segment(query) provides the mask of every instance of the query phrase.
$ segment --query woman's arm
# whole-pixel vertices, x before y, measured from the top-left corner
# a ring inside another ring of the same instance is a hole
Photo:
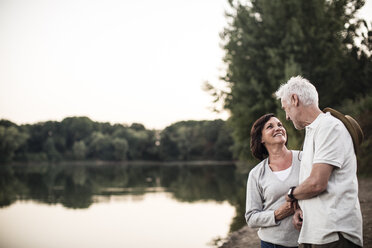
[[[253,170],[249,175],[247,184],[246,205],[246,211],[245,215],[246,221],[249,226],[253,228],[262,227],[267,227],[279,225],[279,222],[275,219],[275,215],[274,210],[269,210],[263,211],[263,205],[264,197],[262,192],[262,188],[258,183],[258,178],[255,176]],[[276,214],[280,214],[284,211],[280,210]]]
[[[278,221],[279,221],[289,216],[294,214],[295,210],[294,209],[293,202],[284,202],[278,209],[274,211],[275,220]]]

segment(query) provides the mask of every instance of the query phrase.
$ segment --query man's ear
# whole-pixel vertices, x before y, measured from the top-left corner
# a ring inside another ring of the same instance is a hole
[[[296,107],[298,107],[299,106],[299,102],[298,95],[294,94],[292,94],[291,97],[291,104]]]

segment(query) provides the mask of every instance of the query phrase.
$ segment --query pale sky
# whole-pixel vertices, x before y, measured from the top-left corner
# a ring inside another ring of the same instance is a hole
[[[227,119],[228,113],[215,113],[210,110],[213,98],[202,90],[203,81],[207,81],[218,86],[224,83],[218,80],[223,73],[223,51],[220,47],[220,39],[219,35],[226,23],[224,12],[228,5],[226,0],[58,0],[0,0],[0,117],[20,124],[51,120],[61,121],[64,117],[75,116],[87,116],[94,121],[129,124],[136,122],[141,123],[150,129],[162,129],[175,122],[183,120]],[[367,0],[366,7],[360,12],[371,20],[372,12],[372,0]]]

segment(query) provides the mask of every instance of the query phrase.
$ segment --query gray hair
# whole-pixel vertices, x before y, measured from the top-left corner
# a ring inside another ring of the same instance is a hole
[[[314,105],[318,106],[318,94],[316,88],[306,79],[300,76],[295,76],[297,77],[291,77],[287,82],[287,83],[281,85],[279,89],[274,93],[277,99],[280,99],[287,102],[289,105],[290,101],[290,97],[295,93],[298,97],[300,102],[305,106]]]

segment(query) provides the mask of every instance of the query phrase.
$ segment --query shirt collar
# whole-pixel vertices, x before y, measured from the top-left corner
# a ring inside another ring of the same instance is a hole
[[[331,114],[328,112],[326,113],[320,113],[317,117],[312,123],[307,126],[306,125],[306,129],[312,129],[316,128],[319,124],[322,118],[323,119],[326,116]]]

